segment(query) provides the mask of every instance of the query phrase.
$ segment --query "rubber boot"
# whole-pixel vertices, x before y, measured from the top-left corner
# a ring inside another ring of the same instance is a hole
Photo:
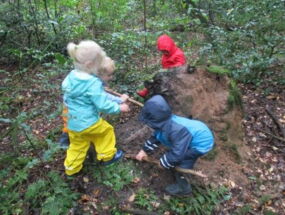
[[[174,174],[176,182],[175,184],[168,185],[165,189],[166,192],[171,195],[180,196],[186,196],[191,194],[192,192],[191,186],[188,182],[187,180],[183,175],[183,174],[177,172],[175,173]]]
[[[140,97],[145,98],[148,94],[149,92],[147,88],[144,88],[144,89],[137,92],[137,93]]]
[[[112,164],[117,161],[121,159],[124,155],[124,152],[121,150],[117,150],[116,154],[114,156],[111,160],[104,162],[102,162],[102,165],[106,166]]]
[[[65,149],[67,149],[69,147],[70,143],[69,137],[67,132],[63,132],[60,137],[58,143],[59,141],[60,147],[60,148]]]

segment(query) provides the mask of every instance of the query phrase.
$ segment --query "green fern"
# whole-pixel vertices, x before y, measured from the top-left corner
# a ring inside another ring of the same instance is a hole
[[[113,190],[117,191],[121,190],[124,186],[132,182],[132,181],[135,177],[137,173],[134,170],[136,169],[133,163],[134,162],[127,162],[123,163],[119,162],[120,163],[115,163],[109,166],[107,166],[103,168],[95,169],[93,167],[93,176],[96,180],[96,181],[105,185],[112,188]]]

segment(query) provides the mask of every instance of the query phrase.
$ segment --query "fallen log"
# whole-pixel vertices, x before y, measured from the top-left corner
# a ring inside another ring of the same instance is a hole
[[[207,176],[200,171],[196,171],[191,169],[186,169],[178,167],[175,167],[174,169],[179,172],[182,172],[183,173],[195,175],[203,178],[207,178]],[[160,165],[159,161],[154,159],[150,157],[145,157],[144,156],[143,161],[154,164],[158,166],[160,166]],[[128,154],[127,154],[123,157],[130,159],[137,160],[134,155]]]

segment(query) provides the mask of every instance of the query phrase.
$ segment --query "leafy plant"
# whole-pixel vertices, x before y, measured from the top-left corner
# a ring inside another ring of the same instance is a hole
[[[239,209],[238,210],[235,214],[240,215],[246,215],[251,212],[252,208],[249,204],[247,204],[245,205]]]
[[[206,188],[206,189],[196,186],[195,186],[193,190],[193,196],[185,198],[180,198],[178,197],[174,198],[170,198],[170,199],[166,201],[166,207],[168,208],[175,213],[183,215],[190,214],[204,215],[205,214],[212,214],[216,206],[222,202],[222,201],[227,200],[230,198],[227,188],[226,188],[222,186],[215,189],[210,188]]]
[[[230,71],[220,66],[212,65],[208,67],[207,66],[207,70],[212,73],[223,76],[224,75],[229,75],[230,73]]]
[[[154,191],[152,191],[148,189],[144,188],[140,188],[136,194],[134,202],[135,205],[141,208],[146,209],[149,211],[152,211],[154,208],[154,204],[157,202],[158,198],[155,194]]]
[[[130,184],[137,174],[135,170],[135,165],[131,162],[127,162],[121,163],[123,162],[118,162],[108,166],[96,168],[92,168],[93,173],[93,177],[95,178],[97,182],[101,183],[111,188],[116,191],[118,191],[122,189],[125,185]]]
[[[27,172],[24,170],[17,170],[13,176],[14,177],[9,177],[4,183],[3,179],[1,179],[0,188],[0,202],[1,200],[0,209],[0,213],[4,215],[14,214],[18,214],[22,212],[23,201],[24,200],[20,199],[19,189],[21,189],[22,185],[26,180],[28,176]],[[4,171],[6,172],[1,171],[1,175],[4,176],[10,176],[11,172],[9,171]]]
[[[242,107],[242,103],[241,94],[239,89],[235,81],[233,80],[230,81],[229,90],[228,103],[228,107],[230,110],[234,108],[235,107],[243,108]]]
[[[282,2],[278,1],[269,1],[271,0],[262,1],[262,3],[248,0],[239,2],[222,0],[209,3],[210,7],[207,8],[207,5],[199,4],[192,5],[198,12],[205,11],[208,18],[206,22],[208,26],[204,29],[207,39],[207,43],[201,51],[208,56],[208,58],[219,64],[231,69],[233,78],[246,82],[256,83],[261,80],[264,75],[268,72],[268,67],[274,64],[278,60],[278,55],[283,53],[282,46],[284,46],[284,25],[282,25]]]
[[[52,171],[48,173],[48,177],[44,179],[40,179],[37,181],[29,185],[25,194],[25,200],[28,204],[31,209],[35,209],[37,208],[41,209],[41,214],[50,214],[55,215],[66,214],[67,212],[75,203],[74,201],[78,198],[78,194],[71,191],[68,185],[61,178],[56,172]]]

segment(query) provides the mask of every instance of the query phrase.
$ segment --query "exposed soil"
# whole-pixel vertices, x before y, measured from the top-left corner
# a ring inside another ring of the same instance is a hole
[[[228,81],[225,77],[221,77],[217,80],[216,75],[209,73],[202,69],[198,69],[195,73],[191,74],[185,73],[165,73],[163,79],[163,83],[167,83],[167,87],[168,91],[166,97],[173,109],[173,112],[187,117],[191,115],[193,118],[201,120],[207,123],[214,132],[216,141],[216,154],[214,160],[200,159],[197,164],[196,168],[208,174],[209,181],[216,184],[225,183],[225,180],[230,180],[239,185],[245,185],[249,182],[247,178],[242,172],[243,164],[237,162],[234,156],[241,156],[241,161],[246,162],[246,154],[239,152],[241,150],[247,150],[243,143],[243,131],[241,127],[241,123],[242,117],[239,108],[229,111],[227,106],[228,90]],[[151,130],[143,128],[143,125],[135,119],[130,119],[124,124],[119,126],[116,131],[119,145],[126,151],[130,153],[137,153],[144,142],[151,134]],[[134,135],[135,139],[130,143],[125,144],[125,141],[129,139],[130,134]],[[236,146],[239,150],[233,152],[227,149],[231,146]],[[233,153],[238,153],[238,155],[233,155]]]

